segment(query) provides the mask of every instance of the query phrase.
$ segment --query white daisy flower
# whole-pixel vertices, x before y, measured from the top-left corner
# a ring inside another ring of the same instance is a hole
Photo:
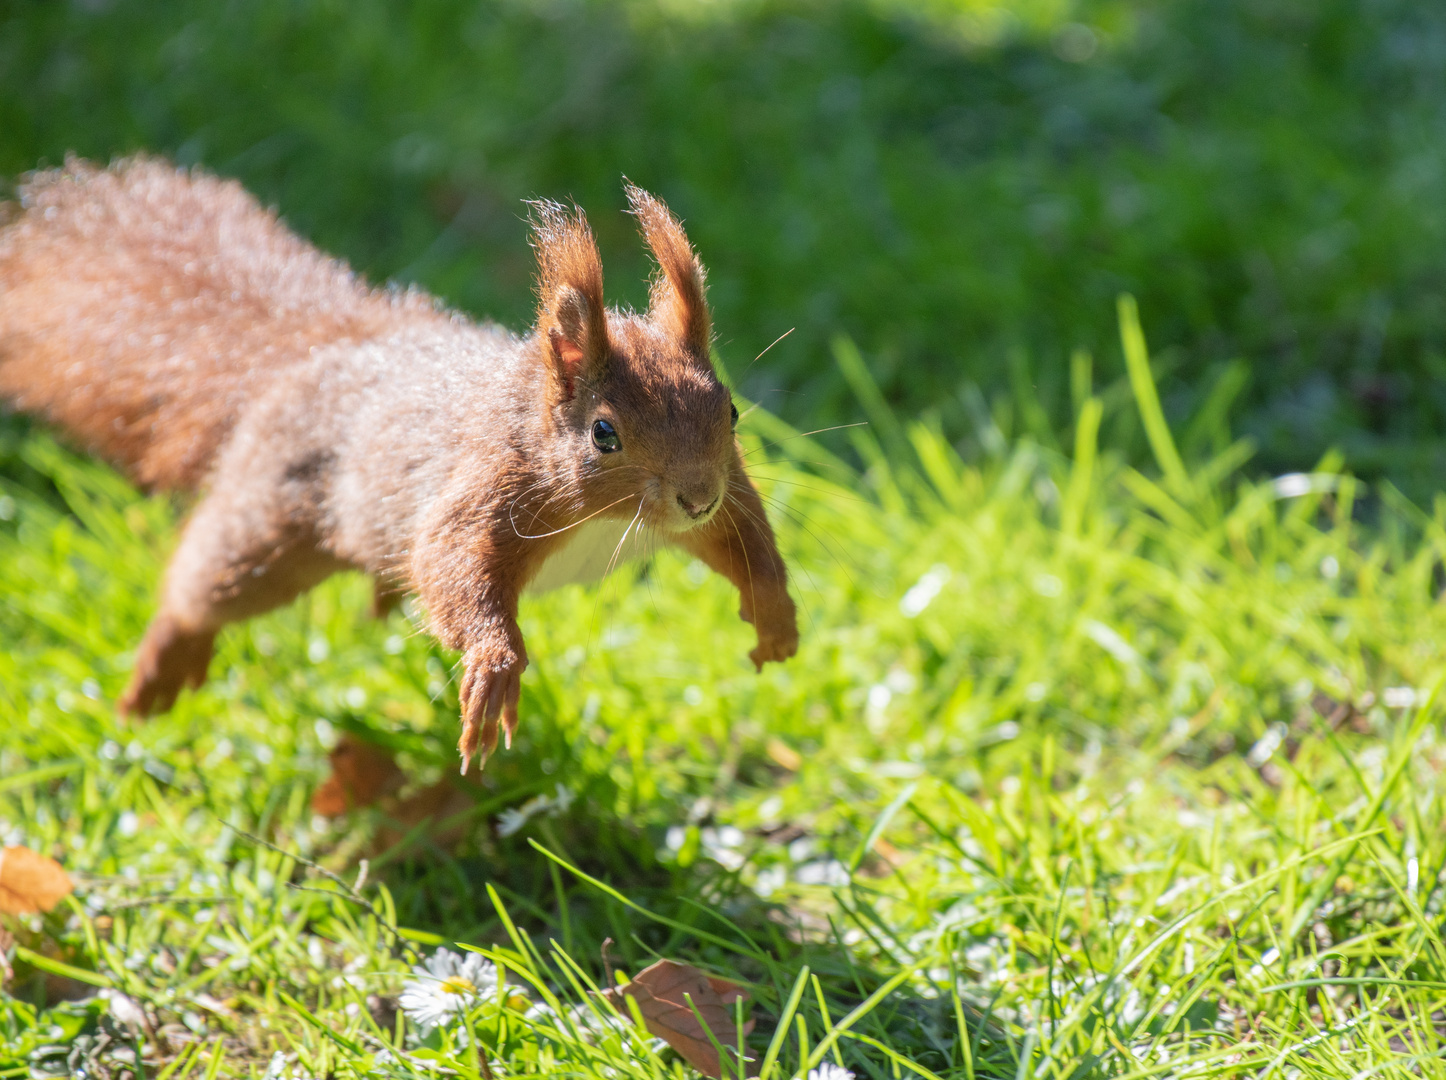
[[[837,1064],[830,1062],[823,1062],[808,1073],[807,1080],[856,1080],[853,1072]]]
[[[404,984],[398,1003],[408,1019],[426,1029],[434,1028],[448,1023],[479,1002],[497,997],[499,984],[497,966],[476,953],[460,955],[445,948],[440,948],[423,964],[412,968],[413,979]]]
[[[603,1005],[593,1007],[586,1004],[575,1004],[568,1011],[571,1022],[588,1041],[594,1041],[611,1033],[615,1033],[625,1036],[632,1025],[627,1021]]]
[[[539,1024],[543,1023],[554,1024],[558,1023],[558,1013],[545,1001],[534,1001],[524,1011],[523,1016],[529,1021]]]
[[[517,833],[534,817],[543,814],[555,815],[565,812],[575,800],[575,794],[558,782],[555,796],[539,795],[525,802],[519,807],[510,807],[502,811],[497,820],[497,831],[500,836],[509,837]]]
[[[529,804],[525,804],[520,808],[509,807],[503,810],[498,819],[497,828],[498,834],[502,837],[509,837],[520,831],[526,824],[534,812]]]
[[[567,1016],[579,1036],[587,1043],[595,1045],[615,1034],[626,1043],[631,1033],[636,1030],[630,1020],[619,1015],[601,1003],[594,1005],[581,1003],[571,1006],[567,1011]],[[648,1037],[643,1040],[654,1056],[660,1054],[668,1047],[666,1041],[660,1038]],[[567,1026],[555,1020],[557,1026],[565,1031]]]
[[[287,1055],[280,1051],[276,1051],[273,1055],[262,1080],[315,1080],[298,1069],[291,1068],[291,1062]]]

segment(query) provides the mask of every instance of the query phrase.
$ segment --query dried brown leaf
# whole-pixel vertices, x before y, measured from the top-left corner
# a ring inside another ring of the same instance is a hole
[[[377,851],[388,851],[420,825],[425,825],[424,833],[433,842],[445,846],[459,839],[466,827],[465,812],[476,805],[475,789],[481,776],[474,777],[475,782],[460,782],[452,775],[424,788],[408,790],[408,779],[388,750],[346,733],[329,754],[333,773],[313,792],[312,811],[326,817],[339,817],[350,811],[375,806],[389,823],[380,826],[374,838]]]
[[[651,965],[623,986],[610,989],[602,993],[625,1016],[630,1014],[623,996],[633,997],[649,1032],[667,1042],[692,1066],[715,1080],[723,1080],[723,1064],[707,1032],[727,1051],[729,1077],[741,1075],[735,1056],[740,1032],[735,1024],[734,1003],[747,997],[746,990],[734,983],[711,976],[690,965],[664,959]],[[748,1057],[744,1063],[748,1076],[757,1075],[758,1061]],[[743,1026],[744,1036],[752,1030],[754,1022],[750,1017]]]
[[[390,752],[346,733],[329,754],[333,773],[315,790],[312,801],[313,812],[325,817],[338,817],[349,811],[374,805],[384,797],[397,791],[406,779]]]
[[[73,891],[73,883],[62,867],[52,859],[22,846],[9,846],[0,851],[0,912],[19,914],[49,911]]]

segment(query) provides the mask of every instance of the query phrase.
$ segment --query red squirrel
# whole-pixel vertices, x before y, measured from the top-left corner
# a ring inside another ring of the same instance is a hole
[[[375,576],[379,607],[408,592],[419,596],[434,636],[461,655],[461,766],[496,749],[499,724],[511,744],[527,652],[516,618],[523,589],[594,576],[642,529],[693,554],[739,588],[741,617],[756,627],[755,666],[794,656],[799,636],[785,566],[734,435],[738,410],[712,367],[704,270],[679,223],[660,200],[628,183],[626,196],[658,267],[644,315],[605,307],[599,252],[582,211],[543,201],[532,204],[539,298],[536,325],[524,336],[450,312],[419,290],[377,290],[294,234],[236,183],[146,157],[99,167],[78,161],[31,175],[21,189],[21,211],[0,232],[0,399],[44,417],[143,487],[200,493],[165,574],[159,608],[138,649],[133,675],[117,706],[124,715],[145,715],[169,709],[182,689],[203,683],[219,628],[285,604],[338,570],[357,567]]]

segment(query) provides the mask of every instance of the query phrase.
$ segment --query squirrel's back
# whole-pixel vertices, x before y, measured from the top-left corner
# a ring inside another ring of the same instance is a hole
[[[316,347],[383,336],[420,322],[448,321],[424,294],[370,289],[345,266],[295,236],[236,183],[137,157],[102,169],[78,161],[32,176],[22,190],[22,210],[16,220],[0,229],[0,398],[57,423],[93,451],[110,459],[147,487],[196,488],[246,402],[267,387],[279,368],[307,359]]]

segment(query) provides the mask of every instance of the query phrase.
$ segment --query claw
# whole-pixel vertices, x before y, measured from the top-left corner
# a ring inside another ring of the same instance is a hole
[[[484,724],[482,732],[482,752],[484,756],[489,756],[496,748],[498,741],[498,730],[497,717],[489,715]]]
[[[511,748],[512,738],[518,724],[518,706],[520,698],[521,684],[521,671],[516,671],[510,675],[502,713],[502,720],[505,745],[507,749]]]
[[[506,747],[510,749],[518,721],[518,701],[520,696],[521,668],[526,664],[525,653],[500,658],[481,649],[469,656],[462,685],[461,702],[463,733],[458,745],[462,758],[462,774],[467,775],[473,753],[479,757],[479,768],[497,748],[500,734]]]
[[[479,732],[474,713],[469,713],[464,722],[463,730],[458,745],[458,749],[461,756],[461,775],[465,776],[468,771],[471,759],[477,752]]]
[[[503,719],[503,737],[505,749],[510,750],[513,736],[518,722],[517,709],[515,704],[509,702],[505,709]]]

